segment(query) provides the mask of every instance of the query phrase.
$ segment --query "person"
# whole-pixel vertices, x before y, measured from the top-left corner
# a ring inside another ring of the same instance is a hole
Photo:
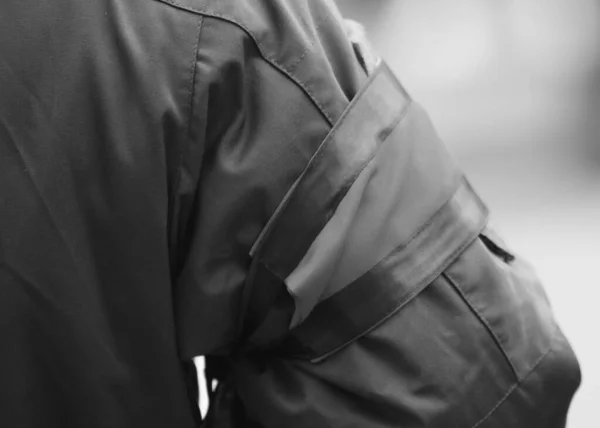
[[[229,426],[289,427],[564,427],[570,401],[581,380],[577,360],[556,322],[542,288],[534,274],[487,226],[487,209],[444,148],[422,108],[413,100],[383,62],[351,35],[331,0],[56,0],[51,2],[4,0],[0,6],[0,310],[0,425],[5,427],[90,428]],[[211,405],[205,422],[198,411],[194,357],[207,355]]]

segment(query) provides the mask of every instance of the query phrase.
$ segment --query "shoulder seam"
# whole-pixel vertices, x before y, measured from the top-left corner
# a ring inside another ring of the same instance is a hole
[[[168,4],[179,9],[194,13],[206,17],[210,17],[228,22],[240,28],[250,37],[257,48],[262,58],[287,77],[299,87],[309,98],[319,111],[326,119],[331,127],[334,123],[333,118],[329,115],[323,106],[305,84],[296,77],[291,70],[280,63],[274,58],[266,53],[254,34],[248,27],[238,21],[234,18],[214,12],[209,12],[181,4],[173,0],[157,0],[163,3]]]
[[[204,19],[201,15],[198,20],[193,50],[193,54],[190,66],[188,85],[189,85],[187,98],[187,113],[185,133],[185,141],[181,143],[178,149],[177,157],[175,167],[175,174],[172,186],[170,190],[169,205],[169,211],[172,212],[175,202],[177,192],[181,179],[183,159],[186,148],[190,141],[191,135],[192,120],[194,112],[194,103],[195,85],[197,70],[197,57],[203,26]],[[169,224],[169,240],[173,235],[172,224]],[[178,247],[175,244],[173,248]]]
[[[191,124],[194,111],[194,105],[195,85],[197,70],[197,59],[201,36],[202,36],[203,23],[204,21],[203,17],[200,17],[196,34],[196,40],[194,48],[194,52],[190,69],[190,75],[188,99],[188,115],[186,127],[186,135],[188,139],[190,138],[191,128]]]

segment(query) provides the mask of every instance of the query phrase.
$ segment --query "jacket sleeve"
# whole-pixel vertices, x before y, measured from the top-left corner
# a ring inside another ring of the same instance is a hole
[[[180,188],[180,246],[183,253],[175,296],[182,355],[227,355],[231,375],[226,381],[251,421],[265,427],[390,427],[505,426],[518,427],[545,426],[558,428],[580,379],[577,362],[554,319],[543,289],[530,268],[508,250],[487,228],[488,210],[445,149],[423,109],[415,103],[385,64],[379,61],[368,77],[339,20],[332,27],[309,25],[317,39],[286,60],[286,39],[270,46],[267,36],[255,37],[253,25],[233,26],[238,20],[205,19],[195,79],[193,141],[184,157]]]
[[[390,70],[380,64],[344,112],[307,168],[276,211],[253,249],[254,261],[282,280],[293,299],[293,312],[288,331],[273,335],[279,308],[275,303],[265,321],[249,338],[248,352],[233,359],[233,384],[250,418],[266,427],[319,427],[460,426],[563,427],[569,403],[581,380],[577,360],[557,324],[543,288],[533,270],[488,229],[488,209],[446,151],[422,108],[411,100]]]
[[[264,317],[266,311],[256,310],[248,317],[242,316],[245,289],[251,267],[251,249],[270,218],[323,142],[333,123],[367,76],[356,59],[352,45],[344,36],[343,25],[328,7],[318,19],[328,20],[328,29],[316,32],[309,22],[313,18],[299,6],[305,2],[298,2],[295,15],[280,10],[281,18],[289,21],[285,34],[277,35],[272,23],[244,22],[247,13],[242,18],[205,15],[203,20],[194,78],[193,107],[189,144],[183,150],[175,213],[176,249],[175,276],[177,280],[175,295],[179,339],[182,353],[185,358],[203,354],[231,354],[243,330],[249,330]],[[274,294],[285,288],[281,281],[263,271],[260,277],[271,284]],[[318,59],[320,72],[308,81],[300,79],[302,74],[313,74],[303,62],[314,64]],[[277,36],[276,45],[269,40]],[[339,59],[329,63],[332,56]]]

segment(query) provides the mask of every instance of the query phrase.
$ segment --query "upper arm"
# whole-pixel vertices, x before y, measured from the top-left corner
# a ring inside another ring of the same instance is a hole
[[[251,249],[286,194],[303,172],[331,129],[332,123],[341,113],[365,77],[364,71],[352,53],[351,43],[341,35],[345,29],[335,16],[318,17],[328,25],[315,28],[308,18],[317,19],[303,2],[298,2],[295,16],[278,9],[274,12],[291,21],[286,41],[276,44],[271,40],[276,29],[264,32],[258,21],[243,22],[236,15],[226,16],[205,10],[195,68],[192,117],[189,130],[190,140],[183,152],[178,193],[178,247],[181,255],[176,272],[176,313],[181,346],[185,355],[192,356],[209,352],[230,352],[238,335],[244,291],[252,261]],[[279,280],[275,288],[286,286]]]

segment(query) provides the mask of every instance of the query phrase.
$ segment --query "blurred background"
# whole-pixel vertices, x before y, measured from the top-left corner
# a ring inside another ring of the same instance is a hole
[[[437,129],[492,210],[493,221],[512,249],[533,263],[546,286],[559,321],[579,357],[583,373],[583,384],[573,401],[568,428],[599,428],[596,408],[600,403],[600,278],[595,263],[600,264],[600,0],[338,0],[343,16],[362,22],[375,49],[395,71],[411,95],[427,109]]]

